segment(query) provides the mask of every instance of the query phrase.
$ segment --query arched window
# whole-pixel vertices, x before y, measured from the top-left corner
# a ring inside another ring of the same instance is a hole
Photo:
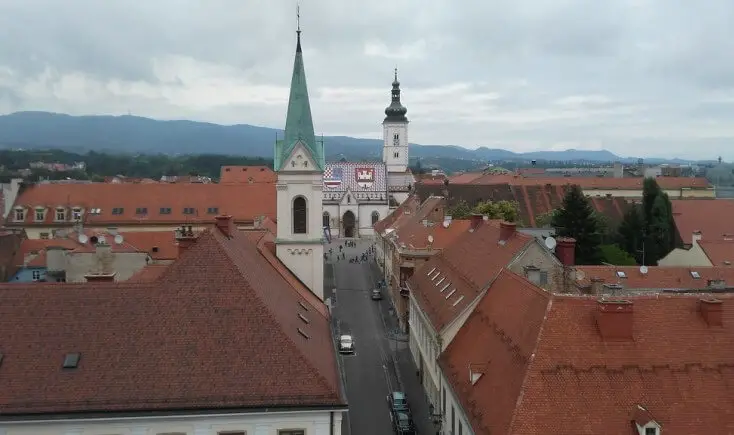
[[[377,211],[373,211],[371,215],[371,220],[373,227],[379,220],[379,214]]]
[[[294,198],[293,204],[293,208],[292,212],[293,216],[293,234],[307,234],[307,208],[306,199],[301,196]]]
[[[322,223],[324,227],[329,227],[330,225],[330,215],[327,211],[323,212],[323,221]]]

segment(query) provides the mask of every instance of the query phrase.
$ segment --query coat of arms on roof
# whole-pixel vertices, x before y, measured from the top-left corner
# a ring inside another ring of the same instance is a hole
[[[325,170],[323,183],[325,187],[330,188],[334,188],[338,187],[342,184],[343,172],[343,168],[339,167],[327,167]]]
[[[355,170],[355,177],[358,185],[362,188],[366,189],[371,188],[375,180],[375,169],[368,167],[357,167]]]

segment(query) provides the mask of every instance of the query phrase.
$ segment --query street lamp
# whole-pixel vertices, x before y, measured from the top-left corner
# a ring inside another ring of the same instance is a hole
[[[435,413],[435,408],[433,404],[429,404],[429,416],[432,422],[436,429],[436,435],[440,435],[442,426],[443,419],[443,415],[440,413]]]

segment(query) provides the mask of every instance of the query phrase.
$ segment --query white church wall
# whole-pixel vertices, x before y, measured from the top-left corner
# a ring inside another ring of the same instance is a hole
[[[389,214],[389,207],[386,203],[381,205],[375,204],[366,204],[360,206],[359,229],[360,236],[369,237],[374,236],[374,233],[372,221],[372,213],[377,212],[379,216],[378,221],[382,219]]]

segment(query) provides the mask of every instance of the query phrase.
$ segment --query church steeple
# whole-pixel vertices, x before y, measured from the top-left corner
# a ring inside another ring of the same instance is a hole
[[[282,169],[291,153],[299,142],[307,149],[316,165],[318,170],[323,170],[325,163],[323,144],[316,141],[311,112],[301,45],[300,21],[297,28],[297,43],[290,92],[284,138],[276,144],[274,160],[274,167],[275,171]]]
[[[394,69],[394,80],[392,84],[392,97],[391,104],[385,110],[386,117],[384,121],[387,122],[406,122],[408,121],[406,116],[407,110],[401,103],[401,96],[400,83],[398,79],[398,75],[397,68]]]

